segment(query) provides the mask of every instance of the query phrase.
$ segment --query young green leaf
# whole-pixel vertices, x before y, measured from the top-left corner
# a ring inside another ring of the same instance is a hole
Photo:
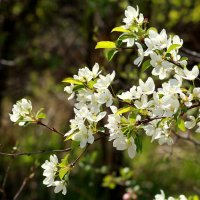
[[[142,65],[142,73],[146,71],[151,65],[150,63],[150,59],[146,60]]]
[[[181,131],[185,132],[186,130],[184,122],[184,120],[180,118],[178,118],[177,122],[177,126]]]
[[[173,44],[168,48],[166,53],[169,53],[173,50],[178,49],[182,46],[179,44]]]
[[[130,106],[128,107],[121,108],[115,113],[117,114],[121,114],[131,111],[131,107]]]
[[[111,61],[112,60],[114,56],[118,51],[114,49],[112,49],[108,51],[106,55],[106,59],[109,61]]]
[[[62,168],[59,170],[59,178],[62,179],[63,179],[64,176],[70,171],[70,167],[67,166]]]
[[[99,41],[95,47],[95,49],[106,48],[110,49],[115,48],[116,48],[116,44],[114,42],[108,41],[100,41],[100,43]]]
[[[44,113],[39,113],[37,116],[38,119],[45,119],[46,118],[46,114]]]
[[[88,81],[88,84],[87,84],[90,89],[93,89],[94,88],[94,84],[98,81],[96,80],[93,81],[92,79],[89,83]]]
[[[111,32],[131,32],[129,30],[125,29],[121,26],[119,27],[117,27],[113,28]]]
[[[62,82],[67,83],[69,83],[77,85],[82,85],[84,84],[80,81],[70,77],[69,78],[65,78]]]

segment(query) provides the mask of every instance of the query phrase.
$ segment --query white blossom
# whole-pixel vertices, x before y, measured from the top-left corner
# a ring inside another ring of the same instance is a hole
[[[183,69],[179,69],[177,72],[178,75],[184,79],[189,80],[193,80],[197,78],[199,74],[199,69],[197,65],[195,65],[190,72],[186,67],[182,70]]]
[[[196,123],[196,120],[194,116],[188,116],[189,120],[190,121],[185,121],[185,126],[187,129],[191,129],[195,127]]]
[[[140,94],[144,94],[148,95],[153,94],[153,93],[155,89],[155,85],[153,80],[150,76],[146,81],[147,82],[143,82],[140,78],[139,81],[139,86],[137,88],[138,92],[142,93]]]
[[[57,193],[61,192],[62,190],[62,194],[65,195],[66,195],[67,191],[66,186],[66,182],[62,180],[60,181],[55,181],[53,185],[54,186],[55,186],[54,192]]]
[[[144,58],[144,56],[148,55],[144,52],[144,51],[141,44],[137,42],[136,43],[136,44],[138,48],[138,57],[134,60],[134,64],[140,66]]]
[[[124,28],[125,27],[127,29],[135,22],[139,24],[143,23],[144,19],[144,18],[143,14],[139,13],[139,10],[138,5],[136,9],[130,6],[129,5],[125,11],[125,19],[124,17],[123,21],[125,24]]]
[[[94,138],[93,133],[89,128],[89,131],[85,125],[83,125],[80,130],[76,133],[72,135],[72,139],[76,141],[79,141],[80,143],[80,147],[83,148],[88,144],[86,143],[92,144],[94,142]]]
[[[55,175],[58,169],[57,168],[58,163],[58,159],[56,155],[55,154],[50,156],[50,161],[46,160],[44,164],[41,166],[44,170],[43,175],[46,176],[46,177],[43,182],[44,185],[47,185],[47,187],[53,186],[54,182]]]
[[[25,122],[29,122],[33,121],[32,117],[30,116],[31,114],[32,109],[32,105],[31,101],[24,98],[18,101],[17,102],[17,103],[13,105],[12,112],[14,113],[10,114],[9,113],[10,119],[13,122],[19,122],[17,123],[21,126],[23,126],[27,123]]]
[[[137,148],[134,140],[132,136],[128,141],[128,154],[130,158],[134,158],[136,154],[136,148]]]
[[[159,80],[160,78],[161,80],[167,77],[171,71],[173,66],[173,64],[167,61],[162,59],[161,55],[159,55],[154,52],[150,54],[151,59],[150,64],[154,67],[152,71],[152,74],[156,76],[159,76]]]
[[[113,70],[112,74],[109,74],[105,76],[101,75],[99,76],[100,78],[98,79],[96,84],[94,84],[94,87],[98,89],[107,89],[109,87],[115,76],[115,72]]]
[[[198,98],[199,100],[200,98],[200,87],[197,87],[193,89],[193,96]]]

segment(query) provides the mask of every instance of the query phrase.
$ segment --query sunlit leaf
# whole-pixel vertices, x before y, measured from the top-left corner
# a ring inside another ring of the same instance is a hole
[[[100,43],[99,41],[95,47],[95,49],[106,48],[116,48],[116,44],[114,42],[108,41],[100,41]]]
[[[166,53],[169,53],[173,50],[179,49],[181,46],[180,44],[173,44],[168,48]]]
[[[68,83],[69,83],[77,85],[82,85],[84,84],[80,81],[73,78],[68,77],[70,78],[66,78],[61,82]]]
[[[177,126],[181,131],[185,132],[186,130],[184,122],[184,120],[180,118],[178,118],[177,122]]]
[[[117,27],[113,28],[111,32],[131,32],[129,30],[125,29],[121,26],[119,27]]]
[[[125,107],[120,109],[115,113],[117,114],[121,114],[131,111],[131,107],[129,106],[130,107]]]

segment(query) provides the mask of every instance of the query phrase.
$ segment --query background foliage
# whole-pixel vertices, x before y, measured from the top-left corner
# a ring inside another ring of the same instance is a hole
[[[44,107],[49,119],[44,121],[64,132],[68,131],[69,120],[73,115],[71,108],[71,102],[67,102],[67,97],[63,90],[62,79],[75,73],[79,67],[87,66],[92,67],[94,62],[98,62],[103,66],[105,71],[116,70],[120,82],[113,85],[117,89],[127,89],[140,77],[148,76],[133,65],[134,54],[131,50],[118,55],[109,64],[105,59],[102,51],[94,50],[97,41],[116,38],[114,34],[110,34],[111,29],[119,25],[127,5],[139,5],[141,11],[149,20],[151,25],[160,29],[165,28],[170,32],[177,34],[185,41],[184,47],[200,52],[199,34],[200,30],[200,0],[194,0],[102,0],[21,0],[0,0],[0,6],[0,107],[0,150],[4,152],[24,152],[46,149],[60,149],[68,146],[57,136],[52,134],[46,129],[32,125],[22,129],[10,123],[8,114],[14,102],[24,96],[32,100],[36,108]],[[131,188],[132,192],[140,199],[152,199],[155,193],[158,193],[161,188],[165,189],[167,194],[175,195],[180,193],[191,194],[200,194],[200,174],[198,150],[188,142],[178,141],[174,147],[170,148],[152,143],[147,139],[143,145],[143,153],[133,160],[129,159],[124,155],[112,149],[112,145],[103,140],[90,147],[89,152],[81,161],[70,177],[70,183],[67,196],[56,195],[42,184],[43,177],[40,165],[49,155],[44,154],[20,157],[0,157],[0,190],[2,199],[13,199],[23,182],[33,172],[35,176],[29,179],[18,199],[77,199],[81,200],[92,199],[121,199],[127,188]],[[191,60],[189,64],[193,65],[200,62],[198,58],[187,55]]]

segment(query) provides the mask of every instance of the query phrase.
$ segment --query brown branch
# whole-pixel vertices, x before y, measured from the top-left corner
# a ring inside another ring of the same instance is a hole
[[[49,150],[42,150],[31,152],[26,152],[12,153],[0,152],[0,157],[1,155],[4,156],[9,156],[13,157],[20,156],[30,156],[35,154],[39,154],[52,153],[66,152],[71,151],[71,147],[65,149]],[[109,136],[109,134],[104,134],[101,136],[96,138],[94,141],[95,142],[105,137],[105,136]]]
[[[178,134],[175,132],[172,133],[177,137],[175,138],[179,139],[186,140],[191,142],[192,143],[196,146],[200,145],[200,141],[196,140],[193,138],[188,134],[185,136]]]
[[[14,153],[10,153],[0,152],[0,155],[5,156],[14,156],[12,157],[21,156],[30,156],[36,154],[51,153],[63,152],[67,152],[71,150],[71,148],[66,148],[66,149],[50,150],[42,150],[31,152],[26,152]]]
[[[146,124],[152,121],[158,119],[162,119],[167,117],[160,116],[156,116],[158,117],[149,118],[138,121],[137,121],[135,125],[137,126],[142,124]],[[200,102],[195,104],[194,104],[190,107],[187,109],[189,110],[200,106]],[[181,116],[184,115],[185,112],[181,112]]]
[[[144,120],[137,121],[135,125],[137,126],[142,124],[146,124],[152,121],[158,119],[162,119],[167,117],[159,116],[157,117],[144,119]]]
[[[3,181],[2,186],[3,191],[4,190],[6,183],[9,171],[10,171],[11,164],[12,160],[11,160],[8,165],[6,171]]]
[[[190,50],[184,47],[182,47],[181,50],[185,53],[194,57],[200,58],[200,53],[196,52],[197,51]]]
[[[90,144],[87,144],[87,145],[83,151],[81,153],[70,165],[71,168],[75,167],[76,163],[79,161],[84,154],[88,148]]]
[[[33,171],[30,175],[23,180],[22,184],[19,189],[15,195],[13,199],[14,200],[18,199],[19,196],[22,191],[28,182],[29,181],[34,177],[35,173]]]
[[[4,189],[2,188],[0,188],[0,194],[1,192],[3,196],[2,199],[2,200],[6,199],[5,200],[7,199],[7,196]]]
[[[35,122],[39,125],[41,125],[45,127],[53,132],[54,132],[62,136],[63,138],[64,136],[64,134],[60,132],[53,127],[49,127],[49,126],[40,121]]]

